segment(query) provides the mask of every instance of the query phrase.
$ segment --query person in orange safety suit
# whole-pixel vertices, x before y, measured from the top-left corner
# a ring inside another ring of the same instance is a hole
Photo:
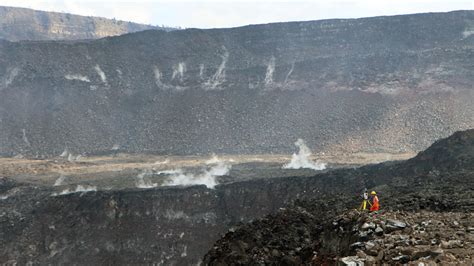
[[[372,203],[370,209],[371,213],[373,211],[378,211],[380,207],[379,202],[379,200],[377,196],[375,191],[372,191],[371,193],[372,199]]]

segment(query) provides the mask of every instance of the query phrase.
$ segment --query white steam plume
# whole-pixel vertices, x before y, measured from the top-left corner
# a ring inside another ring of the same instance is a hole
[[[282,169],[296,169],[307,168],[315,170],[323,170],[327,167],[325,163],[317,162],[313,162],[310,158],[311,154],[312,154],[311,150],[307,147],[303,139],[298,139],[295,143],[295,144],[299,149],[299,150],[298,154],[293,154],[290,162],[289,163],[284,165]]]
[[[108,85],[107,78],[104,72],[100,67],[99,65],[96,65],[94,68],[99,76],[103,84]]]
[[[75,156],[71,153],[66,153],[67,155],[67,160],[70,162],[74,162],[80,160],[82,157],[82,155],[79,155]]]
[[[95,186],[91,186],[87,185],[83,186],[78,184],[75,190],[66,189],[62,191],[59,193],[53,193],[52,196],[64,195],[69,194],[82,192],[86,192],[97,191],[97,187]]]
[[[268,63],[265,77],[264,81],[267,86],[272,84],[273,82],[273,74],[275,70],[275,57],[272,56],[269,63]]]
[[[67,157],[69,153],[68,152],[67,148],[61,153],[60,157]]]
[[[206,165],[215,164],[222,162],[216,154],[213,154],[211,158],[209,160],[205,161],[205,163]]]
[[[214,74],[208,81],[204,82],[203,87],[205,90],[209,90],[220,89],[220,85],[225,82],[226,70],[225,72],[226,64],[227,62],[229,57],[229,53],[226,48],[225,46],[221,47],[224,49],[224,53],[221,57],[222,59],[221,63]]]
[[[163,183],[164,186],[178,186],[199,185],[201,184],[206,185],[207,188],[214,188],[218,183],[215,177],[222,176],[228,174],[231,168],[231,165],[225,162],[220,160],[217,156],[215,156],[206,162],[207,165],[212,164],[210,168],[203,169],[202,173],[198,174],[186,173],[180,169],[160,172],[159,174],[169,174],[168,180]]]
[[[137,176],[136,186],[139,188],[153,188],[158,186],[158,184],[156,183],[152,183],[152,181],[147,177],[150,175],[152,175],[153,174],[149,171],[144,171]]]
[[[157,161],[153,164],[155,165],[157,165],[168,164],[170,162],[169,159],[165,159],[164,161]]]
[[[65,180],[66,178],[66,176],[62,175],[55,181],[54,186],[61,186]]]

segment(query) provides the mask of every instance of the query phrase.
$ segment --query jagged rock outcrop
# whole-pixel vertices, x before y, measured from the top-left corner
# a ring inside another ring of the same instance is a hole
[[[423,211],[418,213],[402,211],[384,211],[374,215],[356,211],[350,211],[332,218],[323,217],[299,207],[295,209],[288,209],[240,228],[234,232],[226,234],[210,251],[203,260],[205,265],[259,265],[263,264],[306,265],[341,265],[418,264],[471,264],[473,260],[473,213]]]
[[[31,157],[58,156],[66,149],[75,154],[110,152],[114,146],[120,151],[137,153],[152,152],[167,154],[252,153],[291,153],[295,139],[303,138],[314,151],[329,153],[420,151],[437,139],[474,126],[474,89],[473,63],[474,59],[473,11],[454,12],[371,18],[281,23],[226,29],[171,31],[148,31],[92,41],[70,42],[0,42],[0,154],[7,156],[23,155]]]
[[[351,256],[335,258],[349,266],[349,261],[362,262],[369,264],[429,264],[435,263],[440,265],[453,264],[472,264],[474,259],[473,246],[473,227],[474,213],[462,213],[446,212],[440,213],[423,211],[418,213],[398,211],[396,212],[383,212],[377,215],[366,215],[355,213],[349,213],[344,216],[352,216],[352,220],[357,220],[352,229],[354,240],[348,245]],[[335,221],[336,227],[339,222]]]
[[[31,40],[69,40],[90,39],[105,38],[103,37],[122,35],[128,33],[152,29],[173,30],[170,28],[165,28],[111,19],[96,17],[82,16],[64,13],[50,12],[21,8],[0,6],[0,39],[12,41]]]

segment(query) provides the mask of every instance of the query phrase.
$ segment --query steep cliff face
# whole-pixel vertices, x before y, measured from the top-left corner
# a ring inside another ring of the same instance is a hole
[[[322,189],[331,189],[316,179],[295,177],[272,181],[258,180],[250,182],[230,184],[211,190],[201,186],[186,188],[84,192],[53,196],[53,190],[46,188],[36,188],[24,185],[12,188],[3,193],[0,208],[1,242],[0,262],[6,262],[24,264],[30,261],[42,263],[67,264],[77,262],[84,264],[99,264],[107,262],[122,264],[149,263],[161,263],[165,265],[196,264],[217,238],[230,227],[240,222],[244,222],[274,211],[296,198],[319,194]]]
[[[96,17],[88,17],[63,13],[39,11],[30,9],[0,6],[0,38],[11,41],[30,40],[66,40],[89,39],[95,39],[151,29],[155,29],[172,30],[169,28],[162,28],[153,26]]]
[[[313,150],[334,154],[344,152],[393,152],[422,150],[437,138],[446,136],[457,130],[474,127],[473,83],[474,37],[471,33],[474,22],[474,11],[357,19],[283,23],[214,30],[149,31],[93,41],[74,42],[40,42],[0,43],[0,151],[3,155],[57,156],[67,148],[76,154],[110,151],[114,146],[125,152],[156,152],[168,154],[229,153],[290,153],[296,139],[303,138]]]

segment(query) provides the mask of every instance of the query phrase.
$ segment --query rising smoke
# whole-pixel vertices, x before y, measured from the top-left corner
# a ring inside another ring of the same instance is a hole
[[[68,161],[70,162],[74,162],[80,160],[82,157],[82,155],[78,155],[76,156],[74,155],[70,152],[69,152],[67,148],[60,154],[60,157],[67,158]]]
[[[158,184],[156,183],[152,183],[152,181],[148,177],[154,174],[151,171],[147,170],[143,171],[145,172],[140,173],[137,177],[136,183],[136,187],[141,188],[153,188],[158,186]]]
[[[153,164],[157,165],[168,164],[170,162],[169,159],[165,159],[164,161],[157,161]]]
[[[66,178],[66,176],[62,175],[55,181],[55,182],[53,186],[61,186],[64,182]]]
[[[77,185],[76,189],[73,190],[69,189],[70,188],[64,190],[59,193],[53,193],[52,196],[67,195],[67,194],[78,193],[84,193],[88,192],[97,191],[97,187],[96,186],[82,185]]]
[[[315,162],[310,159],[311,154],[312,154],[311,150],[307,147],[303,139],[298,139],[295,143],[295,144],[299,149],[299,151],[296,155],[295,152],[292,156],[291,161],[283,166],[283,169],[297,169],[306,168],[316,170],[323,170],[326,168],[326,164],[321,162]]]
[[[204,164],[208,165],[217,164],[221,162],[222,162],[219,157],[215,154],[212,154],[212,157],[204,162],[206,163]]]
[[[218,184],[217,177],[226,175],[230,172],[231,166],[228,162],[220,160],[217,156],[213,156],[210,160],[206,161],[207,166],[202,169],[200,173],[196,174],[190,173],[186,173],[181,169],[166,171],[159,172],[160,174],[164,174],[168,175],[168,179],[163,183],[163,186],[179,186],[200,185],[202,184],[209,188],[214,188]]]

